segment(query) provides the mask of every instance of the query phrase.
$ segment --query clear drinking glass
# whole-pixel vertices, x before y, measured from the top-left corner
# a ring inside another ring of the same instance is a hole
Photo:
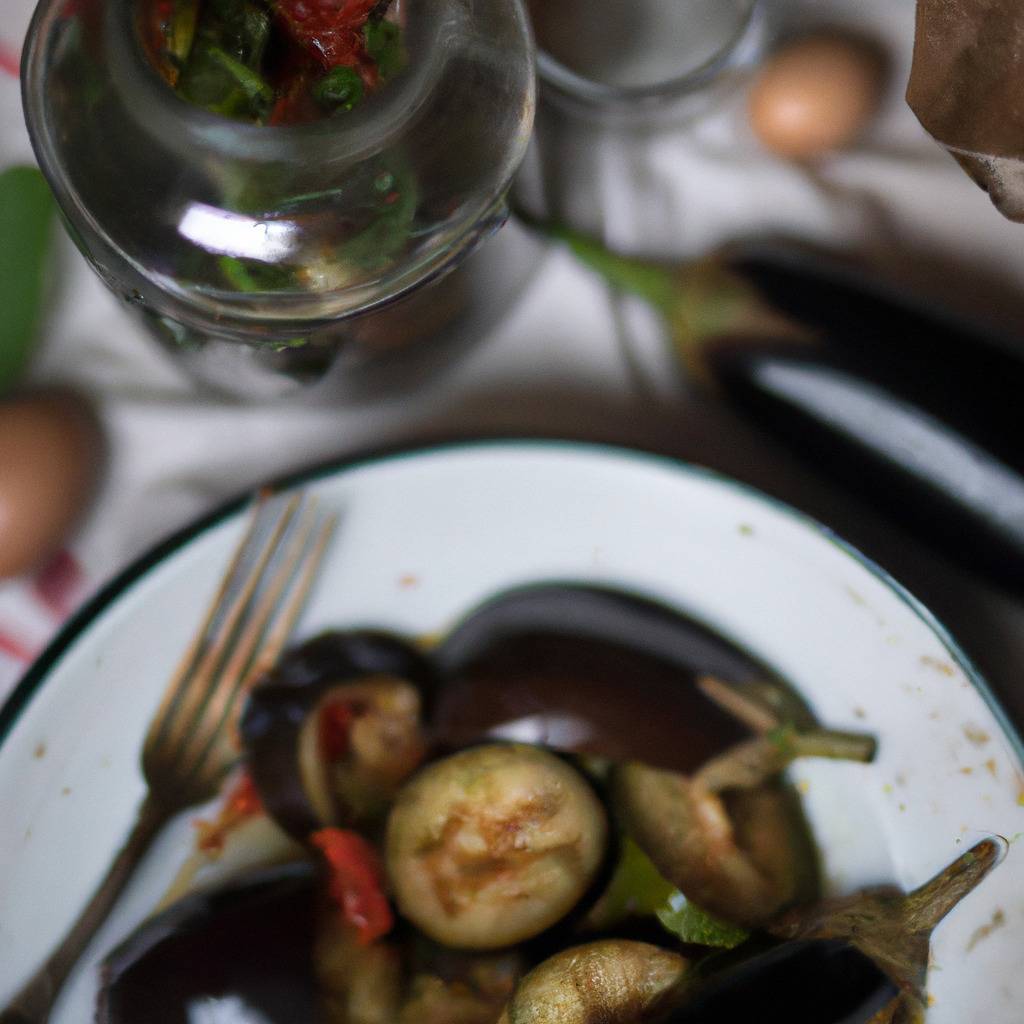
[[[764,33],[759,0],[640,0],[627,4],[614,0],[563,0],[559,3],[527,0],[538,49],[537,61],[540,91],[533,146],[515,186],[519,208],[539,219],[553,218],[593,234],[602,235],[610,187],[622,195],[643,192],[644,148],[653,137],[671,132],[716,109],[737,81],[736,71],[760,55]]]
[[[250,396],[288,391],[296,381],[317,379],[339,362],[347,375],[381,361],[398,362],[473,316],[472,303],[479,290],[462,261],[504,221],[506,189],[525,152],[534,113],[534,65],[529,25],[520,0],[398,0],[407,59],[401,74],[342,115],[304,124],[269,126],[230,120],[182,100],[153,67],[142,45],[142,0],[41,0],[27,40],[23,80],[26,117],[35,150],[77,244],[108,286],[141,312],[156,336],[188,362],[195,373],[225,390]],[[497,306],[492,280],[487,287],[491,306]]]
[[[612,0],[563,0],[557,4],[529,0],[528,6],[538,44],[538,68],[546,101],[573,107],[577,114],[607,119],[617,115],[630,120],[662,114],[679,114],[676,105],[696,98],[736,60],[742,44],[748,39],[758,0],[637,0],[626,5]]]

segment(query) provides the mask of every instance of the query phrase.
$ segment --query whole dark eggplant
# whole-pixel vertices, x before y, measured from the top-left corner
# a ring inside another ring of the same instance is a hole
[[[819,471],[874,502],[944,554],[1020,593],[1024,588],[1024,341],[1002,336],[903,293],[867,273],[851,269],[841,261],[785,244],[741,246],[718,259],[675,268],[614,254],[589,239],[556,230],[580,259],[616,286],[645,298],[666,316],[673,345],[693,379],[711,388],[739,413],[785,441]]]

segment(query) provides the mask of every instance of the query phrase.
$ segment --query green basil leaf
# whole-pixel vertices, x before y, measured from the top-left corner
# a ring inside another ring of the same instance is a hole
[[[655,911],[655,915],[664,928],[685,943],[727,949],[732,949],[748,939],[751,935],[746,929],[716,917],[691,902],[680,891],[675,890],[669,897],[665,905]]]
[[[685,896],[662,876],[651,860],[630,837],[622,836],[619,861],[606,890],[586,918],[588,926],[600,929],[612,928],[628,918],[655,916],[664,928],[685,943],[725,949],[732,949],[750,936],[745,929],[719,919],[687,900]]]
[[[5,391],[15,384],[27,363],[38,334],[43,314],[44,292],[54,241],[53,223],[55,206],[51,192],[41,173],[34,167],[18,166],[0,172],[0,391]]]
[[[590,915],[589,923],[598,928],[610,928],[627,918],[637,916],[650,916],[668,905],[669,898],[676,890],[660,873],[640,847],[629,836],[622,836],[619,860],[608,886]]]

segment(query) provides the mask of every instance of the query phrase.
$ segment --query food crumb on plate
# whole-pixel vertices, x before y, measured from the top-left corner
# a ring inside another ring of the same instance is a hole
[[[993,913],[991,920],[987,923],[980,926],[974,931],[966,947],[966,952],[971,952],[977,944],[986,938],[999,928],[1005,924],[1006,920],[1005,913],[1001,908],[997,908]]]
[[[947,662],[929,655],[922,655],[919,662],[924,666],[934,669],[944,676],[951,677],[955,676],[955,670],[953,666]]]
[[[969,724],[963,726],[963,733],[968,740],[973,744],[977,746],[982,746],[989,742],[991,738],[990,734],[979,727]]]

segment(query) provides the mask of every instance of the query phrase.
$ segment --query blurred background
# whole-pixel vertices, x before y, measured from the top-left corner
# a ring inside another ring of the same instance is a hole
[[[155,542],[257,484],[317,463],[384,449],[481,436],[546,436],[625,445],[708,465],[807,511],[863,550],[936,612],[973,657],[1019,722],[1024,720],[1024,610],[1020,597],[981,577],[850,491],[829,482],[794,452],[682,377],[661,319],[644,303],[602,282],[560,244],[547,242],[514,218],[479,250],[515,285],[498,295],[470,339],[363,392],[247,401],[197,386],[186,365],[151,340],[125,303],[105,288],[67,237],[58,239],[44,322],[21,387],[70,388],[87,398],[97,422],[82,428],[86,441],[53,442],[73,466],[94,457],[102,466],[92,503],[73,474],[48,493],[85,510],[64,545],[0,585],[0,699],[65,616]],[[677,103],[656,97],[634,107],[605,95],[574,95],[572,78],[558,78],[576,59],[549,16],[575,17],[574,5],[545,5],[536,26],[549,51],[533,142],[512,191],[513,207],[527,217],[568,223],[623,253],[680,261],[699,258],[728,243],[772,236],[835,251],[909,294],[981,320],[1003,336],[1024,337],[1024,227],[1008,222],[920,125],[904,98],[911,66],[915,11],[913,0],[767,0],[755,9],[741,3],[734,23],[712,24],[707,30],[728,43],[717,65],[715,44],[683,30],[646,36],[640,19],[616,30],[612,54],[601,52],[602,34],[575,71],[599,69],[611,86],[643,89],[665,75],[660,62],[713,71],[684,89]],[[839,31],[871,52],[864,78],[854,67],[848,90],[867,89],[864,108],[846,111],[857,132],[805,160],[753,98],[772,56],[792,38],[817,30]],[[22,112],[16,60],[32,13],[32,0],[6,0],[0,41],[0,167],[35,163]],[[19,446],[45,429],[0,423],[0,488],[13,481]],[[654,64],[633,68],[619,58],[633,30]]]

